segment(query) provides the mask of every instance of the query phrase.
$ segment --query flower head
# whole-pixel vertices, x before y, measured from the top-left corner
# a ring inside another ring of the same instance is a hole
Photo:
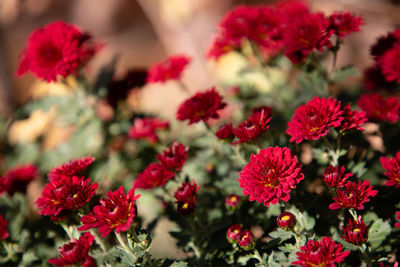
[[[240,235],[238,239],[238,242],[239,246],[245,250],[250,250],[255,247],[255,242],[254,237],[250,230],[243,230]]]
[[[2,190],[1,188],[5,189],[11,195],[17,192],[25,193],[27,188],[28,184],[35,179],[38,175],[38,170],[35,166],[31,164],[23,165],[16,166],[6,172],[0,182],[0,194]]]
[[[398,122],[399,118],[398,112],[399,114],[400,105],[399,101],[397,97],[388,97],[385,99],[379,94],[362,94],[357,102],[358,106],[365,112],[368,119],[374,121],[385,121],[393,123]]]
[[[171,171],[166,168],[163,164],[157,163],[150,163],[145,169],[145,170],[138,174],[137,178],[134,182],[133,186],[136,190],[138,188],[147,189],[151,189],[155,187],[161,187],[165,185],[167,181],[173,178],[175,174]]]
[[[84,177],[70,176],[62,176],[57,179],[50,181],[44,189],[40,198],[35,202],[40,210],[38,214],[43,215],[57,216],[63,211],[78,210],[91,200],[91,198],[95,195],[98,185],[97,183],[92,184],[89,178],[85,179]]]
[[[287,230],[291,229],[295,226],[296,222],[296,218],[292,213],[288,212],[282,212],[277,218],[277,225],[285,230]]]
[[[349,219],[349,224],[346,226],[342,226],[343,233],[344,234],[340,236],[345,239],[348,242],[356,245],[361,244],[366,242],[368,238],[368,231],[367,227],[361,218],[361,216],[360,215],[356,221]]]
[[[238,180],[243,190],[243,195],[249,195],[249,200],[252,201],[263,202],[265,206],[269,206],[271,204],[276,204],[279,200],[286,201],[290,200],[290,191],[295,188],[298,183],[305,178],[301,168],[302,165],[298,162],[296,157],[292,156],[291,152],[288,148],[270,147],[265,149],[261,149],[258,155],[252,154],[249,162],[242,170],[239,174],[240,178]]]
[[[215,134],[216,134],[217,138],[221,140],[230,140],[234,138],[233,129],[232,124],[230,123],[222,126],[217,130]]]
[[[335,202],[329,205],[329,209],[335,210],[341,208],[341,207],[346,209],[355,208],[359,210],[365,209],[364,208],[363,204],[370,201],[369,197],[373,197],[379,192],[376,190],[372,190],[373,187],[370,185],[368,180],[363,182],[358,180],[358,183],[352,182],[348,182],[344,185],[344,189],[335,191],[337,192],[337,196],[332,198]]]
[[[341,108],[340,102],[332,98],[321,98],[316,96],[310,101],[307,104],[299,106],[296,110],[290,122],[288,122],[288,128],[286,133],[291,136],[290,142],[295,142],[298,144],[304,140],[317,140],[321,137],[327,135],[329,131],[329,127],[339,127],[343,119],[343,112]]]
[[[168,129],[169,127],[169,122],[160,120],[156,118],[135,118],[134,123],[133,121],[133,126],[130,127],[128,133],[129,138],[136,139],[144,139],[148,141],[150,143],[154,143],[158,142],[158,137],[156,131],[160,129]]]
[[[363,75],[363,85],[367,90],[372,91],[382,89],[382,90],[391,91],[396,90],[397,86],[396,82],[391,82],[387,81],[382,72],[382,70],[378,65],[374,65],[374,66],[368,68],[364,70]]]
[[[185,68],[190,62],[190,58],[184,55],[174,55],[169,57],[163,61],[159,63],[157,63],[150,67],[148,71],[147,82],[151,83],[155,83],[159,82],[163,83],[169,80],[179,80]]]
[[[189,147],[184,147],[184,145],[183,144],[179,144],[175,141],[174,140],[172,147],[169,148],[168,151],[163,151],[161,155],[157,155],[157,159],[168,169],[173,170],[180,171],[182,167],[185,163],[187,158],[187,154],[189,149]]]
[[[334,30],[335,34],[340,38],[343,38],[349,34],[353,32],[357,32],[360,31],[360,27],[363,23],[363,20],[361,16],[358,16],[347,11],[343,11],[345,12],[336,12],[329,16],[330,24],[330,28]]]
[[[387,171],[383,174],[389,178],[389,180],[384,184],[387,186],[395,186],[395,188],[399,188],[400,186],[400,152],[397,152],[395,157],[391,158],[391,159],[384,157],[380,157],[380,162],[382,166],[382,167]]]
[[[189,120],[189,124],[191,124],[201,121],[199,120],[206,121],[211,118],[215,119],[219,118],[218,111],[224,108],[227,104],[222,101],[222,97],[213,87],[209,90],[202,92],[197,93],[192,97],[183,102],[179,107],[176,116],[177,119],[182,121]]]
[[[395,227],[396,227],[400,228],[400,211],[397,211],[396,213],[396,217],[398,221],[398,222],[395,223]]]
[[[106,198],[101,199],[99,204],[94,207],[92,211],[82,217],[81,221],[83,225],[77,229],[83,231],[93,228],[97,228],[102,237],[106,236],[113,230],[117,233],[127,231],[133,222],[133,220],[137,215],[136,201],[141,195],[134,196],[134,188],[128,191],[127,195],[125,195],[123,187],[121,185],[117,190],[108,192]]]
[[[184,182],[178,189],[175,193],[174,196],[176,200],[175,203],[177,203],[177,208],[179,213],[185,215],[191,214],[194,210],[196,205],[196,198],[197,190],[198,192],[200,186],[197,186],[194,180],[193,181],[192,185],[188,182]]]
[[[253,140],[260,136],[264,132],[269,129],[269,123],[271,119],[272,108],[265,106],[262,107],[256,108],[253,109],[252,114],[246,121],[238,125],[233,131],[234,135],[240,140],[234,142],[233,144],[236,144]]]
[[[59,247],[60,255],[58,258],[53,258],[47,261],[49,264],[53,264],[57,266],[61,266],[80,265],[84,267],[89,267],[96,266],[94,259],[88,255],[89,250],[92,245],[94,240],[94,236],[92,236],[89,232],[85,232],[77,241],[74,237],[74,240],[66,244],[62,247]]]
[[[365,130],[361,127],[367,120],[366,113],[362,111],[351,110],[351,106],[348,104],[343,107],[343,116],[344,118],[340,126],[340,130],[342,131],[357,130],[361,130],[359,131]]]
[[[94,162],[95,158],[89,156],[85,158],[78,158],[71,160],[66,163],[61,165],[54,168],[49,172],[48,176],[50,180],[57,179],[62,176],[72,176],[81,174],[83,172]]]
[[[241,200],[239,196],[235,194],[229,194],[231,195],[227,195],[225,199],[225,207],[229,210],[233,210],[237,209],[240,205],[240,202]]]
[[[21,75],[28,71],[33,72],[38,78],[42,78],[48,82],[57,81],[59,76],[64,77],[76,73],[79,68],[88,60],[93,56],[97,49],[87,41],[91,40],[91,36],[81,32],[78,28],[61,21],[56,21],[45,26],[45,27],[36,29],[29,37],[27,45],[25,49],[22,53],[21,58],[17,72],[18,75]]]
[[[236,224],[231,226],[230,226],[228,230],[227,231],[226,236],[227,240],[231,243],[235,243],[238,239],[240,236],[242,231],[242,227],[238,224]]]
[[[6,227],[7,227],[7,222],[0,214],[0,241],[1,239],[5,239],[9,236],[9,232],[8,234]]]
[[[400,58],[400,42],[398,42],[395,47],[385,52],[382,56],[378,61],[378,62],[382,68],[382,72],[385,77],[387,81],[400,83],[400,62],[399,64]]]
[[[301,247],[301,251],[296,253],[297,255],[297,260],[291,264],[295,265],[299,265],[303,267],[316,266],[327,266],[332,267],[336,266],[335,263],[339,263],[343,261],[350,253],[350,251],[343,251],[343,245],[336,243],[329,237],[323,237],[320,242],[313,240],[308,240],[307,244]]]
[[[325,169],[323,176],[325,182],[328,187],[333,188],[339,188],[344,186],[345,181],[353,175],[354,174],[350,173],[345,174],[345,167],[343,166],[333,167],[335,166],[330,166]]]

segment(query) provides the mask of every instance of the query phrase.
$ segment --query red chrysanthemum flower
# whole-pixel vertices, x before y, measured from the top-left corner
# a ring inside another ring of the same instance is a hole
[[[222,109],[227,105],[222,100],[222,96],[215,90],[215,86],[209,90],[202,92],[197,93],[192,97],[183,102],[179,107],[176,116],[177,119],[182,121],[189,120],[189,124],[195,123],[201,120],[205,122],[206,121],[211,118],[218,119],[219,117],[217,112]]]
[[[7,222],[0,214],[0,240],[2,239],[6,239],[9,235],[9,234],[6,228],[7,226]]]
[[[344,186],[345,181],[353,175],[354,174],[350,173],[345,174],[345,168],[344,166],[338,167],[330,166],[325,169],[323,176],[325,182],[328,187],[333,188],[340,188]]]
[[[59,76],[65,77],[76,72],[83,64],[93,56],[97,49],[87,41],[91,40],[91,36],[82,32],[77,28],[62,21],[58,21],[49,24],[42,28],[36,29],[30,36],[26,47],[22,54],[18,69],[16,74],[21,75],[28,71],[33,72],[38,78],[42,78],[48,82],[57,81]]]
[[[217,130],[215,134],[216,134],[217,138],[221,140],[230,140],[234,138],[233,129],[232,124],[230,123],[222,126]]]
[[[398,222],[395,223],[395,227],[396,227],[400,228],[400,211],[397,211],[396,213],[396,217],[398,221]]]
[[[228,230],[226,235],[227,239],[230,243],[235,243],[238,239],[240,236],[242,231],[242,227],[239,224],[235,224],[235,225],[230,226]]]
[[[387,186],[395,186],[395,188],[399,188],[400,186],[400,152],[397,152],[395,157],[391,158],[382,157],[380,158],[380,162],[385,171],[387,171],[383,174],[389,178],[389,180],[384,184]]]
[[[161,155],[157,155],[157,159],[168,169],[173,170],[180,171],[182,167],[185,163],[187,158],[189,147],[184,147],[184,145],[183,144],[179,144],[175,141],[174,140],[172,147],[169,148],[168,151],[163,151]]]
[[[391,91],[395,90],[398,86],[395,82],[388,82],[384,76],[380,67],[376,65],[373,66],[368,68],[364,70],[363,77],[363,85],[366,89],[370,91],[381,90]]]
[[[190,62],[190,58],[184,55],[174,55],[169,57],[163,61],[155,64],[149,68],[148,72],[147,81],[149,83],[157,83],[159,82],[164,83],[169,80],[179,80],[185,68]]]
[[[125,195],[122,185],[118,190],[107,192],[107,198],[101,199],[99,205],[96,205],[90,213],[81,217],[82,226],[77,229],[83,231],[93,228],[97,228],[102,237],[107,236],[111,231],[115,230],[116,233],[127,231],[133,222],[133,220],[137,215],[136,201],[141,195],[134,196],[134,190],[133,188]]]
[[[376,43],[372,46],[370,50],[370,54],[376,58],[378,58],[384,54],[387,51],[394,47],[395,44],[400,41],[400,31],[396,29],[396,31],[388,33],[386,36],[383,36],[377,39]]]
[[[296,223],[296,218],[292,213],[288,212],[282,212],[277,218],[277,225],[285,230],[288,230],[293,229]]]
[[[163,164],[157,163],[151,163],[140,173],[138,175],[136,179],[133,184],[134,189],[140,188],[145,189],[151,189],[155,187],[161,187],[165,185],[167,181],[173,178],[175,174],[171,171],[166,168]]]
[[[191,185],[190,182],[184,182],[178,189],[175,193],[174,196],[176,200],[175,203],[177,203],[177,209],[180,214],[186,215],[190,214],[194,211],[196,204],[196,195],[200,187],[196,185],[195,181],[193,180]]]
[[[240,235],[237,241],[238,241],[239,246],[245,250],[249,250],[253,248],[254,248],[255,244],[254,236],[250,230],[243,230]]]
[[[349,219],[349,224],[346,226],[342,226],[343,233],[344,234],[340,236],[348,242],[352,244],[358,245],[366,242],[368,238],[368,231],[367,227],[361,218],[361,216],[360,215],[356,221]]]
[[[136,139],[144,139],[148,141],[150,143],[154,143],[158,142],[158,137],[156,132],[157,130],[168,129],[169,127],[169,122],[160,120],[156,118],[135,118],[133,124],[134,125],[129,128],[128,133],[129,138]]]
[[[340,101],[332,98],[321,98],[316,96],[310,101],[307,104],[299,106],[296,110],[290,122],[288,122],[288,128],[286,133],[291,136],[290,141],[291,142],[301,143],[304,139],[309,140],[317,140],[321,137],[327,135],[329,131],[329,127],[339,127],[343,119],[343,111],[341,108]]]
[[[35,166],[31,164],[26,164],[28,165],[23,165],[17,166],[9,170],[4,174],[2,183],[6,191],[11,195],[17,192],[25,193],[27,188],[28,184],[35,179],[38,175],[38,170]],[[2,186],[0,184],[0,193]]]
[[[253,108],[252,114],[249,119],[242,123],[237,126],[233,131],[234,135],[240,140],[234,142],[233,144],[236,144],[253,140],[260,136],[264,132],[269,129],[269,123],[271,119],[272,108],[265,106],[257,108]]]
[[[237,209],[240,205],[241,200],[239,196],[235,194],[229,194],[231,195],[227,195],[225,199],[225,207],[229,210],[233,210]]]
[[[280,12],[282,16],[286,18],[287,21],[290,21],[290,19],[297,16],[301,16],[305,14],[309,13],[309,8],[303,0],[284,0],[282,1],[278,1],[274,3],[275,8]]]
[[[79,175],[83,172],[94,162],[95,158],[89,156],[85,158],[78,158],[71,160],[66,163],[51,169],[48,175],[49,180],[57,179],[58,178],[62,176],[70,176]]]
[[[350,253],[350,251],[343,251],[343,247],[340,243],[336,243],[329,237],[323,237],[320,242],[313,240],[309,240],[306,245],[300,247],[301,251],[296,253],[297,255],[297,260],[291,264],[295,265],[299,265],[303,267],[317,266],[332,267],[336,267],[335,263],[339,263],[343,261]]]
[[[315,49],[322,51],[323,48],[332,46],[330,40],[333,30],[329,29],[330,21],[321,13],[305,13],[303,16],[295,17],[286,28],[284,34],[284,44],[286,48],[286,56],[295,64],[304,60],[307,55]]]
[[[357,32],[360,31],[360,27],[363,23],[363,20],[361,16],[358,16],[347,11],[343,11],[345,12],[336,12],[329,16],[330,24],[330,28],[334,30],[335,34],[340,38],[343,38],[349,34],[353,32]]]
[[[382,68],[382,72],[385,77],[387,81],[400,83],[400,41],[395,47],[385,52],[382,56],[378,61],[380,65]]]
[[[387,97],[385,100],[380,94],[362,94],[357,102],[358,106],[365,112],[368,119],[372,121],[387,121],[393,123],[397,122],[399,119],[399,114],[400,105],[399,101],[397,97]]]
[[[377,195],[378,191],[371,188],[374,188],[370,185],[368,180],[363,182],[358,180],[358,183],[354,182],[348,182],[344,185],[344,189],[335,191],[337,192],[337,196],[332,198],[335,202],[329,205],[330,210],[335,210],[341,208],[341,207],[347,209],[353,209],[355,208],[359,210],[365,209],[364,208],[363,204],[370,201],[369,197],[373,197]]]
[[[295,188],[298,183],[305,178],[301,168],[302,165],[298,162],[296,157],[292,156],[291,152],[288,148],[270,147],[271,148],[261,149],[258,155],[252,154],[249,162],[242,170],[239,174],[240,178],[238,180],[243,190],[243,195],[249,195],[249,200],[252,201],[263,202],[265,206],[269,206],[271,204],[276,204],[279,200],[286,201],[290,200],[290,191]]]
[[[95,260],[90,256],[88,254],[89,250],[92,245],[94,240],[94,236],[92,236],[89,232],[85,232],[77,241],[74,237],[74,240],[66,244],[62,247],[59,247],[60,255],[58,258],[53,258],[48,260],[48,264],[53,264],[57,266],[70,266],[72,265],[77,266],[77,265],[85,267],[89,267],[96,266]]]
[[[57,216],[63,211],[78,210],[91,200],[91,198],[95,195],[98,185],[97,183],[92,184],[89,178],[85,179],[84,177],[70,176],[62,176],[57,179],[50,181],[44,189],[40,198],[35,202],[40,210],[38,214],[43,215]]]
[[[365,129],[361,127],[367,120],[366,113],[362,111],[351,110],[351,106],[348,104],[343,107],[343,116],[344,118],[340,126],[340,131],[359,130],[361,131]]]
[[[217,59],[221,56],[230,52],[240,47],[240,42],[233,40],[228,39],[224,36],[215,36],[213,40],[210,47],[207,52],[206,57],[210,59],[213,58]]]

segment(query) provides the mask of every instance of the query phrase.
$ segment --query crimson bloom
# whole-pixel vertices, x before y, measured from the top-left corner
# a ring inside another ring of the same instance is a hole
[[[169,57],[163,61],[155,64],[149,68],[148,72],[147,81],[149,83],[157,83],[159,82],[164,83],[169,80],[179,80],[185,68],[190,62],[190,58],[184,55],[174,55]]]
[[[25,193],[27,188],[28,184],[35,179],[38,175],[38,170],[35,166],[31,164],[23,165],[16,166],[6,172],[3,177],[0,187],[0,194],[1,192],[1,187],[7,191],[11,195],[17,192]]]
[[[234,210],[239,207],[240,203],[240,199],[241,200],[239,196],[235,194],[231,194],[227,196],[226,195],[225,202],[225,207],[229,210]]]
[[[92,245],[94,240],[94,236],[92,236],[89,232],[85,232],[77,241],[74,237],[74,240],[66,244],[62,247],[59,247],[60,255],[58,258],[53,258],[47,261],[49,264],[53,264],[57,266],[69,266],[73,265],[75,266],[79,265],[85,267],[89,267],[96,266],[95,260],[90,256],[88,254],[89,250]]]
[[[398,222],[395,223],[395,227],[396,227],[400,228],[400,211],[397,211],[396,213],[396,217],[398,221]]]
[[[329,188],[339,188],[344,186],[345,181],[353,175],[354,174],[350,173],[345,174],[345,167],[343,166],[333,167],[335,166],[330,166],[325,169],[325,170],[323,174],[323,177],[326,184]]]
[[[218,139],[225,140],[230,140],[234,138],[233,129],[232,124],[230,123],[222,126],[216,131],[216,135]]]
[[[349,34],[353,32],[357,32],[360,31],[360,27],[363,23],[363,20],[361,16],[358,16],[347,11],[343,11],[345,12],[336,12],[329,16],[330,24],[330,28],[334,30],[335,34],[340,38],[343,38]]]
[[[192,97],[183,102],[179,107],[176,116],[177,119],[182,121],[189,120],[189,124],[195,123],[201,120],[205,122],[207,120],[211,118],[218,119],[219,117],[217,112],[225,107],[227,105],[222,100],[222,96],[215,90],[215,86],[209,90],[202,92],[197,93]]]
[[[362,94],[357,102],[358,106],[365,112],[368,119],[372,121],[385,121],[393,123],[398,122],[399,118],[398,112],[399,114],[400,105],[399,101],[397,97],[388,97],[385,99],[379,94]]]
[[[361,216],[360,215],[356,221],[349,219],[349,224],[346,226],[342,226],[343,234],[341,237],[351,244],[358,245],[366,242],[368,238],[368,231],[367,227],[361,218]]]
[[[320,242],[313,240],[309,240],[306,245],[300,247],[301,251],[296,253],[297,255],[297,260],[291,264],[295,265],[299,265],[303,267],[315,266],[319,266],[336,267],[335,263],[339,263],[343,261],[350,253],[350,251],[343,251],[343,247],[340,243],[336,243],[329,237],[323,237]]]
[[[238,242],[239,246],[245,250],[249,250],[255,247],[255,242],[254,237],[250,230],[243,230],[241,233],[239,239],[238,237]]]
[[[7,222],[0,214],[0,241],[1,239],[5,239],[9,236],[9,232],[8,234],[6,227],[7,227]]]
[[[141,195],[134,196],[134,188],[128,191],[127,195],[125,195],[123,187],[121,185],[117,190],[108,192],[106,198],[101,199],[99,204],[94,207],[92,211],[82,217],[81,221],[83,225],[77,229],[83,231],[93,228],[97,228],[102,237],[106,237],[111,231],[115,230],[116,233],[127,231],[133,222],[133,220],[137,215],[136,201]]]
[[[288,122],[288,128],[286,133],[291,136],[290,142],[294,141],[298,144],[304,140],[317,140],[321,137],[327,135],[329,131],[329,127],[336,127],[340,126],[343,119],[343,111],[341,108],[340,101],[332,98],[321,98],[316,96],[306,104],[298,107],[290,122]]]
[[[134,125],[129,128],[128,133],[129,138],[136,139],[144,139],[148,141],[150,143],[154,143],[158,142],[158,137],[156,131],[160,129],[168,129],[169,127],[169,122],[160,120],[161,119],[155,118],[135,118],[133,124]]]
[[[360,112],[355,110],[351,110],[351,106],[348,104],[343,107],[343,116],[344,118],[340,126],[340,130],[342,131],[357,130],[361,130],[359,131],[365,130],[361,127],[367,120],[366,113],[362,111]]]
[[[347,182],[344,186],[344,190],[337,190],[337,196],[332,198],[335,202],[329,205],[330,210],[335,210],[341,208],[341,207],[347,209],[353,209],[355,208],[359,210],[365,209],[364,208],[363,204],[370,201],[370,197],[376,196],[378,192],[377,190],[372,190],[373,187],[370,185],[368,180],[363,182],[358,180],[358,183],[354,182]]]
[[[383,74],[381,69],[379,65],[375,65],[364,70],[363,75],[363,85],[366,89],[371,91],[380,89],[388,91],[392,91],[396,89],[397,88],[397,84],[395,82],[391,82],[387,81]]]
[[[196,204],[196,196],[198,189],[199,191],[200,186],[197,186],[194,180],[192,184],[189,183],[191,182],[184,182],[178,189],[175,193],[174,196],[176,200],[175,203],[177,203],[177,209],[180,214],[186,215],[190,214],[194,211]]]
[[[73,159],[64,164],[61,165],[54,168],[49,172],[48,176],[50,180],[57,179],[62,176],[72,176],[81,174],[83,172],[94,162],[95,158],[94,158],[90,156],[83,158],[79,158]]]
[[[18,69],[16,74],[21,75],[28,71],[33,72],[38,78],[42,78],[48,82],[57,81],[59,76],[64,77],[76,73],[81,66],[95,54],[97,48],[90,44],[91,36],[82,32],[77,28],[71,25],[61,21],[56,21],[36,30],[29,36],[27,45],[25,49],[22,53]]]
[[[380,59],[378,61],[382,68],[382,72],[385,77],[387,81],[400,83],[400,62],[399,64],[400,58],[400,42],[398,42],[395,47],[391,49],[384,53]]]
[[[239,174],[240,178],[238,179],[244,195],[249,195],[249,200],[252,201],[263,202],[265,206],[269,206],[271,204],[276,204],[279,200],[286,201],[290,200],[290,191],[295,188],[298,183],[305,178],[301,168],[302,165],[298,162],[296,157],[292,156],[291,152],[288,148],[270,147],[265,149],[261,149],[258,155],[252,154],[250,158],[250,162],[245,166]]]
[[[395,157],[391,158],[391,159],[384,157],[380,157],[380,162],[382,166],[382,167],[387,171],[383,174],[389,178],[389,180],[384,184],[387,186],[395,186],[395,188],[399,188],[400,186],[400,152],[397,152]]]
[[[226,235],[227,239],[230,243],[233,243],[237,241],[240,236],[242,231],[242,227],[238,224],[237,224],[230,226],[228,230]]]
[[[295,226],[296,222],[296,218],[292,213],[288,212],[282,212],[277,218],[277,225],[285,230],[287,230],[291,229]]]
[[[161,187],[165,185],[167,181],[173,178],[175,174],[171,171],[166,168],[163,164],[157,163],[151,163],[140,173],[138,175],[135,181],[134,182],[133,186],[136,190],[138,188],[147,189],[151,189],[155,187]]]
[[[78,210],[91,200],[91,198],[95,195],[98,185],[97,183],[92,184],[89,178],[85,179],[84,177],[70,176],[62,176],[57,179],[50,181],[44,189],[40,198],[35,202],[40,210],[38,214],[43,215],[57,216],[63,211]]]
[[[184,147],[184,145],[183,144],[179,144],[175,141],[174,140],[172,147],[169,148],[168,151],[163,151],[161,155],[157,155],[157,159],[168,169],[173,170],[180,171],[182,167],[185,163],[187,158],[187,154],[189,149],[189,147]]]

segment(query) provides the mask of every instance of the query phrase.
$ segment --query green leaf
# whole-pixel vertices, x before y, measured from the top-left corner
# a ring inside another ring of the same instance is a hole
[[[370,227],[369,230],[368,237],[368,241],[369,241],[371,245],[371,249],[373,250],[379,247],[385,239],[390,233],[391,229],[389,222],[385,222],[381,219],[376,219]]]
[[[278,229],[270,233],[269,235],[274,238],[278,238],[281,239],[281,243],[282,242],[289,239],[293,236],[292,232],[283,230],[284,229],[279,228]]]
[[[184,267],[188,266],[188,263],[183,261],[177,262],[178,261],[174,261],[170,266],[171,267]]]
[[[338,82],[342,82],[346,80],[347,78],[347,77],[360,74],[360,71],[356,68],[353,66],[346,66],[342,68],[335,71],[333,75],[332,80]]]

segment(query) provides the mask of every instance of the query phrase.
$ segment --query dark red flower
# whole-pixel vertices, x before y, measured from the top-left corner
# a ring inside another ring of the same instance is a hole
[[[66,244],[62,247],[59,247],[60,255],[58,258],[53,258],[47,261],[49,264],[53,264],[57,266],[72,266],[70,265],[88,267],[96,266],[95,260],[90,256],[88,254],[89,250],[92,245],[94,240],[94,236],[92,236],[89,232],[85,232],[77,241],[74,237],[74,240]]]
[[[340,101],[332,98],[321,98],[316,96],[306,104],[298,107],[290,122],[288,122],[288,128],[286,133],[291,136],[290,142],[295,142],[298,144],[304,140],[317,140],[321,137],[327,135],[329,131],[329,127],[336,127],[340,126],[343,119],[343,111],[341,108]]]
[[[40,210],[38,214],[43,215],[57,216],[63,211],[78,210],[91,200],[91,198],[95,195],[98,185],[97,183],[92,184],[89,178],[85,179],[84,177],[70,176],[62,176],[57,179],[50,181],[44,189],[40,198],[35,202]]]
[[[239,174],[240,178],[238,180],[243,190],[243,195],[249,195],[249,200],[252,201],[263,202],[265,206],[269,206],[271,204],[276,204],[279,200],[286,201],[290,200],[290,191],[295,188],[298,183],[305,178],[301,168],[302,165],[298,162],[296,157],[292,156],[291,152],[288,148],[270,147],[265,149],[261,149],[258,155],[251,154],[250,161]]]
[[[6,180],[5,178],[0,176],[0,195],[7,190]]]
[[[235,194],[231,194],[227,196],[226,195],[225,201],[225,205],[228,210],[234,210],[239,207],[240,203],[240,199],[241,200],[239,196]]]
[[[387,121],[393,123],[397,122],[399,119],[399,114],[400,105],[399,101],[397,97],[387,97],[385,100],[380,94],[362,94],[357,102],[358,106],[365,112],[368,119],[372,121]]]
[[[341,124],[340,126],[340,130],[342,131],[357,130],[361,130],[359,131],[365,130],[361,127],[367,120],[366,113],[362,111],[351,110],[351,106],[348,104],[343,107],[343,115],[344,119]]]
[[[394,47],[394,46],[400,39],[400,32],[398,29],[397,31],[388,33],[386,36],[383,36],[377,39],[376,43],[372,46],[370,50],[370,54],[376,58],[380,57],[381,56],[387,51]]]
[[[346,226],[342,226],[343,233],[344,234],[340,236],[348,242],[357,245],[361,244],[366,242],[368,238],[368,231],[367,227],[361,218],[361,216],[360,215],[356,221],[349,219],[349,224]]]
[[[382,70],[378,65],[374,65],[374,66],[368,68],[364,70],[363,77],[363,85],[366,89],[370,91],[381,90],[391,91],[395,90],[398,86],[395,82],[388,82],[384,76],[382,72]]]
[[[58,21],[49,24],[42,28],[36,29],[29,37],[27,45],[25,49],[22,53],[21,58],[17,72],[18,75],[21,75],[28,71],[32,72],[39,78],[41,78],[49,82],[58,80],[59,76],[64,77],[76,73],[79,68],[88,60],[93,56],[97,49],[87,41],[91,40],[91,36],[82,32],[77,28],[62,21]]]
[[[340,208],[351,209],[356,209],[360,210],[364,209],[363,204],[370,201],[369,197],[374,197],[379,192],[376,190],[372,190],[373,187],[370,185],[368,180],[363,182],[358,180],[358,183],[354,182],[348,182],[344,185],[344,189],[335,191],[337,192],[337,196],[332,198],[335,202],[329,205],[329,209],[335,210]]]
[[[7,227],[7,222],[0,214],[0,241],[1,239],[5,239],[9,236],[9,232],[8,234],[6,227]]]
[[[255,247],[255,242],[254,237],[250,230],[243,230],[241,233],[239,239],[238,237],[238,242],[239,246],[245,250],[250,250]]]
[[[302,16],[295,17],[286,28],[284,34],[284,44],[286,48],[286,55],[294,64],[299,63],[304,60],[309,53],[316,49],[322,51],[323,48],[327,48],[331,46],[330,38],[334,30],[329,29],[330,21],[321,13],[306,13]]]
[[[169,122],[160,120],[156,118],[135,118],[134,123],[133,121],[133,126],[130,127],[128,133],[129,138],[136,139],[144,139],[148,141],[150,143],[154,143],[158,142],[158,137],[156,131],[160,129],[168,129],[169,127]]]
[[[202,92],[197,93],[192,97],[183,102],[179,107],[176,116],[177,119],[182,121],[189,120],[189,124],[195,123],[201,120],[205,122],[206,121],[211,118],[217,119],[219,116],[217,112],[222,109],[227,105],[222,100],[222,96],[215,90],[215,86],[209,90]]]
[[[35,179],[39,175],[38,170],[35,166],[31,164],[25,165],[20,165],[8,170],[4,175],[3,178],[4,179],[3,184],[7,192],[12,195],[17,192],[25,193],[27,188],[28,184]]]
[[[180,171],[182,167],[185,163],[187,158],[187,154],[189,149],[189,147],[184,147],[184,145],[183,144],[179,144],[175,141],[174,140],[172,147],[169,148],[168,151],[163,151],[161,155],[157,155],[157,159],[168,169],[173,170]]]
[[[290,22],[290,19],[294,17],[301,16],[305,14],[309,13],[309,9],[305,1],[299,0],[285,0],[281,1],[278,1],[274,3],[275,7],[281,14],[286,20],[288,22]]]
[[[396,213],[396,217],[398,221],[398,222],[395,223],[395,227],[396,227],[400,228],[400,211],[397,211]]]
[[[133,186],[136,190],[138,188],[147,189],[151,189],[155,187],[161,187],[165,185],[167,181],[173,178],[175,174],[171,171],[166,168],[163,164],[157,163],[151,163],[140,173],[138,175],[135,181],[134,182]]]
[[[345,174],[345,167],[343,166],[338,167],[330,166],[325,169],[323,176],[325,182],[328,187],[333,188],[340,188],[344,186],[345,181],[353,175],[354,174],[350,173]]]
[[[395,186],[395,188],[399,188],[400,186],[400,152],[397,152],[395,157],[391,158],[382,157],[380,158],[380,162],[385,171],[387,171],[383,174],[389,178],[389,180],[384,184],[387,186]]]
[[[349,34],[353,32],[357,32],[360,31],[360,27],[363,23],[363,20],[361,16],[358,16],[347,11],[343,11],[345,12],[336,12],[329,16],[330,24],[330,28],[334,30],[335,34],[340,38],[343,38]]]
[[[218,139],[225,140],[232,140],[234,137],[232,124],[230,123],[222,126],[216,131],[216,135]]]
[[[48,177],[50,180],[57,179],[62,176],[70,176],[79,175],[83,172],[94,162],[95,158],[94,158],[90,156],[83,158],[79,158],[73,159],[64,164],[61,165],[54,168],[49,172]]]
[[[228,39],[224,36],[215,36],[213,40],[210,47],[207,52],[206,57],[211,59],[212,58],[218,59],[219,57],[240,47],[240,42],[233,40]]]
[[[242,227],[238,224],[236,224],[231,226],[230,226],[228,230],[227,231],[226,237],[229,242],[231,243],[235,243],[238,239],[240,236],[242,231]]]
[[[178,189],[175,193],[174,196],[176,200],[175,203],[177,203],[177,209],[180,214],[186,215],[190,214],[194,211],[196,204],[196,196],[198,189],[199,191],[200,186],[197,186],[194,180],[192,184],[189,183],[191,182],[184,182]]]
[[[111,231],[115,230],[116,233],[128,231],[133,221],[133,220],[137,215],[136,201],[141,195],[134,196],[134,189],[129,190],[126,197],[122,185],[118,190],[108,192],[106,198],[101,199],[99,204],[95,206],[89,214],[83,216],[81,219],[83,226],[79,227],[78,230],[83,231],[93,228],[97,228],[102,237],[107,236]]]
[[[190,62],[190,58],[184,55],[174,55],[169,57],[163,61],[155,64],[149,68],[148,72],[147,81],[149,83],[156,83],[160,82],[163,83],[169,80],[180,80],[182,73],[185,68]]]
[[[395,47],[385,52],[378,61],[378,62],[382,68],[382,72],[385,77],[387,81],[400,83],[400,42],[397,43]]]
[[[303,267],[318,266],[334,267],[337,265],[334,263],[339,263],[343,261],[350,253],[350,251],[342,251],[343,247],[340,243],[336,243],[329,237],[323,237],[320,242],[313,240],[309,240],[306,245],[301,247],[301,251],[296,253],[297,255],[297,260],[291,264],[295,265],[299,265]]]
[[[277,218],[277,225],[285,230],[287,230],[291,229],[295,226],[296,222],[296,218],[292,213],[288,212],[282,212]]]

